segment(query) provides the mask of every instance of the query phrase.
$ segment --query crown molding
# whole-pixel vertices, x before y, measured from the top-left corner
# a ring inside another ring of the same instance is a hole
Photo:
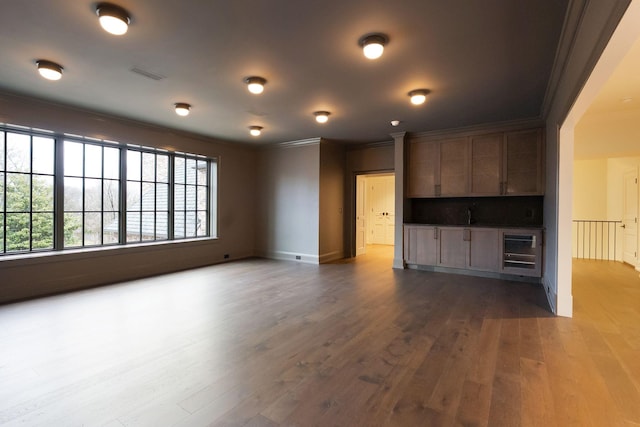
[[[443,129],[421,132],[407,134],[410,139],[422,138],[455,137],[462,137],[476,135],[484,133],[514,131],[527,129],[544,127],[545,123],[541,118],[531,118],[527,119],[522,119],[507,121],[490,123],[461,127],[457,128]]]

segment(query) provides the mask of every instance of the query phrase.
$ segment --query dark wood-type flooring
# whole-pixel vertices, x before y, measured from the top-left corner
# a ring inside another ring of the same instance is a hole
[[[368,254],[351,261],[318,266],[256,259],[236,262],[0,307],[0,426],[477,426],[640,427],[640,279],[634,269],[615,262],[574,261],[574,319],[551,316],[542,288],[531,284],[391,268],[391,251],[384,247],[371,247]]]

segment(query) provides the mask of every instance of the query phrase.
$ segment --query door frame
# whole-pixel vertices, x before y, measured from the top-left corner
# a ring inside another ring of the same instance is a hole
[[[358,175],[395,174],[395,169],[377,169],[375,170],[365,170],[351,171],[350,175],[348,178],[348,187],[345,196],[347,200],[346,206],[348,207],[345,224],[345,233],[346,237],[345,246],[345,258],[352,258],[356,256],[356,223],[355,219],[356,213],[356,191],[357,187],[356,180]],[[396,175],[396,181],[398,178]]]
[[[368,180],[371,178],[387,178],[392,177],[395,184],[395,173],[376,173],[374,174],[360,174],[356,175],[356,181],[359,175],[364,180],[365,186],[364,200],[366,215],[367,217],[365,225],[366,232],[365,241],[365,248],[370,238],[369,232],[372,231],[373,221],[373,216],[371,210],[372,207],[371,204],[370,190]],[[395,185],[394,185],[392,189],[394,195],[393,200],[393,208],[395,213]],[[395,243],[394,242],[389,245],[394,247]],[[356,201],[358,195],[356,192]]]
[[[622,261],[636,268],[637,266],[638,236],[638,227],[637,223],[638,215],[638,172],[637,168],[626,170],[623,174],[623,213],[622,217],[623,225],[623,236]],[[629,262],[625,257],[627,247],[627,240],[626,236],[627,232],[626,221],[627,206],[628,204],[626,187],[627,183],[627,175],[631,175],[635,182],[634,186],[636,191],[634,207],[635,211],[635,217],[634,219],[635,223],[633,237],[633,241],[635,242],[633,250],[634,254],[632,258],[633,262]]]

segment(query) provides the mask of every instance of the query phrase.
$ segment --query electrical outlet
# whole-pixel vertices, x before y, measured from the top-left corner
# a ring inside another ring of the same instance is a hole
[[[301,260],[301,256],[297,255],[295,257],[296,260]]]

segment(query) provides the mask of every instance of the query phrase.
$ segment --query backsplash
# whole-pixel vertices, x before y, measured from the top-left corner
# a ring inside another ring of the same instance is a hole
[[[407,222],[416,223],[450,225],[467,225],[471,215],[471,224],[481,226],[543,226],[543,196],[513,196],[515,197],[435,198],[411,199],[411,219]]]

